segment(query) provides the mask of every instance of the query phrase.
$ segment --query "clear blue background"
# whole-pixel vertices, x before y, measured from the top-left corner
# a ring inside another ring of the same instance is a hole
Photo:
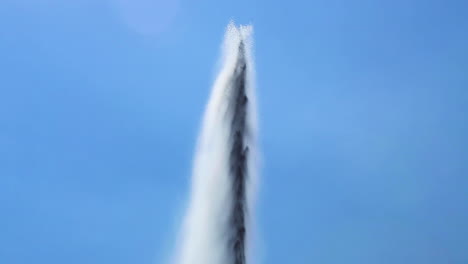
[[[257,250],[261,263],[380,264],[392,263],[468,264],[468,2],[445,0],[364,0],[264,1],[114,0],[1,0],[0,5],[0,264],[136,264],[167,263],[173,253],[175,238],[188,193],[193,149],[202,114],[214,76],[224,29],[231,17],[240,23],[254,23],[263,162],[257,217],[261,239]]]

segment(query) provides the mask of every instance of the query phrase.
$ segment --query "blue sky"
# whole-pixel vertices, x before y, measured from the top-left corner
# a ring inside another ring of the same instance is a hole
[[[257,247],[262,263],[381,264],[391,263],[466,264],[468,260],[468,4],[464,1],[407,0],[381,1],[364,0],[266,1],[106,0],[1,0],[0,9],[0,263],[137,264],[164,263],[171,257],[174,239],[187,196],[193,151],[201,117],[215,73],[223,31],[230,19],[254,25],[263,164],[257,216],[261,241]]]

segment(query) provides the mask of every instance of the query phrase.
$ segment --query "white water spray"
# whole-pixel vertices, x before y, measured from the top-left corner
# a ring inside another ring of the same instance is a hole
[[[191,195],[185,220],[183,224],[182,235],[176,260],[176,264],[246,264],[251,258],[252,225],[253,195],[256,179],[256,110],[254,88],[254,68],[251,49],[252,45],[252,26],[237,27],[231,22],[227,28],[223,46],[222,67],[213,87],[204,117],[203,124],[198,142],[194,163]]]

